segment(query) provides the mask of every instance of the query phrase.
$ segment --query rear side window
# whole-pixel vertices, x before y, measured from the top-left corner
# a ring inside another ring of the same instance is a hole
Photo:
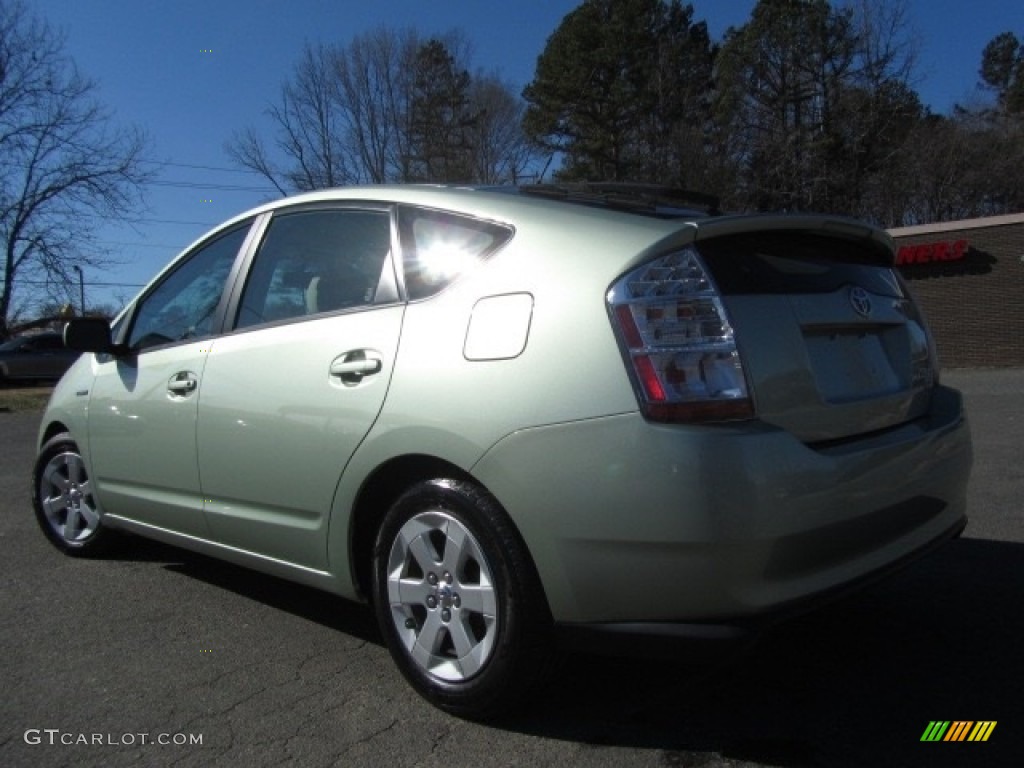
[[[739,294],[831,293],[847,285],[859,286],[875,294],[904,298],[899,280],[891,266],[891,255],[880,248],[840,238],[794,232],[767,232],[721,237],[698,242],[698,249],[721,292],[726,295]]]
[[[489,256],[512,237],[513,232],[510,227],[469,217],[438,211],[404,206],[399,209],[399,226],[401,237],[406,292],[410,300],[423,299],[438,293]]]
[[[270,322],[293,319],[316,314],[358,308],[374,303],[385,271],[393,272],[388,256],[391,249],[390,217],[387,212],[343,209],[327,209],[295,212],[275,215],[257,253],[242,295],[237,324],[239,328]]]

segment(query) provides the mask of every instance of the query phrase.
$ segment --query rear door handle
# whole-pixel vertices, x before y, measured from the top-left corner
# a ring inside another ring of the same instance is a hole
[[[365,375],[374,374],[380,372],[382,365],[381,361],[377,359],[365,359],[363,360],[346,360],[333,363],[331,367],[331,371],[332,375],[341,376],[348,374],[360,374]]]
[[[358,384],[366,376],[378,373],[382,370],[382,360],[372,354],[367,355],[367,350],[354,350],[343,355],[330,364],[330,375],[339,378],[346,384]]]

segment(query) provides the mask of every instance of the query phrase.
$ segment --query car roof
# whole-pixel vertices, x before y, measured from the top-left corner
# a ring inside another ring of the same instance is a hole
[[[349,200],[364,200],[369,202],[420,204],[463,210],[474,207],[473,201],[492,200],[507,206],[511,200],[540,200],[544,206],[556,201],[660,218],[692,220],[719,214],[718,201],[714,196],[660,185],[605,182],[598,183],[537,184],[496,186],[439,184],[389,184],[335,187],[298,194],[274,200],[240,214],[232,222],[254,215],[278,209],[285,206]]]
[[[600,207],[660,218],[692,220],[720,214],[719,201],[716,196],[696,191],[659,184],[624,182],[573,182],[524,185],[504,188],[521,194],[538,196],[570,203]]]
[[[697,212],[672,217],[656,216],[636,216],[639,211],[614,204],[601,206],[574,198],[563,202],[582,203],[575,205],[564,205],[553,201],[557,197],[550,194],[530,194],[525,187],[494,187],[434,184],[381,184],[328,188],[280,198],[243,212],[204,233],[182,251],[190,250],[217,232],[225,230],[251,217],[288,207],[343,202],[361,202],[383,204],[407,204],[440,209],[513,225],[519,220],[555,215],[618,221],[619,226],[634,226],[661,229],[667,233],[707,215]]]
[[[876,245],[891,247],[891,241],[883,231],[862,222],[842,217],[813,214],[745,214],[719,215],[714,196],[656,185],[609,182],[590,182],[497,187],[444,184],[385,184],[326,188],[277,199],[243,212],[203,234],[178,253],[179,257],[216,235],[252,217],[286,208],[335,203],[358,202],[383,205],[404,204],[437,209],[472,216],[517,228],[521,224],[530,223],[595,234],[615,230],[619,235],[633,229],[640,238],[667,238],[685,229],[699,230],[706,236],[716,236],[755,229],[824,229],[856,239],[876,240]],[[699,211],[683,206],[684,199],[704,205],[705,210]],[[171,268],[178,258],[174,258],[161,272]]]

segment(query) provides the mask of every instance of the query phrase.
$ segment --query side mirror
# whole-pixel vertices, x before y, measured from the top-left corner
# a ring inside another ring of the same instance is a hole
[[[84,317],[73,319],[66,323],[63,334],[64,344],[66,348],[77,351],[112,354],[116,354],[118,351],[112,341],[109,323],[101,318]]]

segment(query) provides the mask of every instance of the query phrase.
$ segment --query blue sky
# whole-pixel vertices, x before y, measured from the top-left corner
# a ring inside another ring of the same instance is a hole
[[[579,0],[157,0],[26,0],[27,6],[67,34],[67,50],[82,72],[98,82],[100,96],[121,121],[136,123],[149,134],[152,160],[179,164],[165,167],[147,193],[149,209],[135,229],[108,225],[98,235],[113,257],[124,262],[116,271],[85,273],[87,303],[117,303],[115,296],[129,297],[179,250],[214,225],[275,195],[258,176],[234,170],[222,147],[233,132],[251,125],[270,133],[262,113],[291,72],[305,41],[346,44],[354,35],[379,26],[414,27],[424,35],[460,28],[473,46],[473,66],[498,73],[519,88],[531,80],[537,56],[563,16],[579,4]],[[983,46],[996,35],[1007,30],[1024,37],[1024,9],[1019,0],[909,0],[910,23],[921,39],[917,88],[924,101],[940,114],[972,97]],[[728,27],[745,23],[756,0],[692,0],[696,19],[707,21],[713,38],[719,40]],[[129,284],[121,287],[98,285],[104,282]]]

